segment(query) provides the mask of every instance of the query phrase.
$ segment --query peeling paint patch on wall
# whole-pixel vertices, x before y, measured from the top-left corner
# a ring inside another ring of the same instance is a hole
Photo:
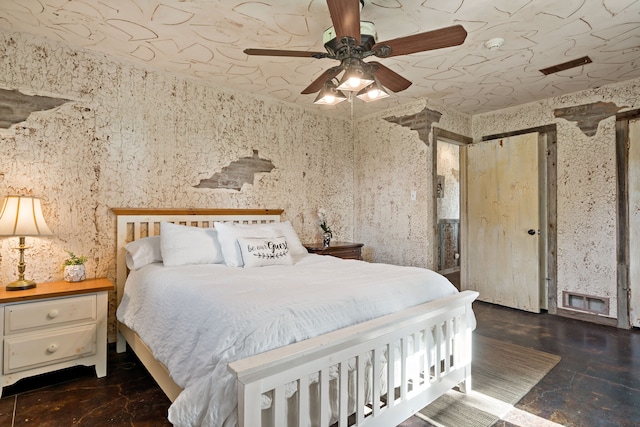
[[[271,161],[266,159],[261,159],[258,154],[258,150],[253,150],[253,155],[249,157],[240,158],[222,169],[219,173],[215,173],[211,178],[201,180],[199,184],[193,187],[198,188],[227,189],[232,189],[240,191],[243,184],[253,184],[255,173],[270,173],[275,167]]]
[[[0,89],[0,128],[8,129],[11,125],[25,121],[32,112],[48,110],[60,106],[70,100],[59,98],[54,98],[45,96],[29,95],[24,94],[17,90],[10,90]]]
[[[439,122],[442,113],[434,110],[431,110],[425,107],[423,110],[415,114],[397,117],[393,116],[384,119],[388,121],[417,131],[421,140],[429,147],[429,135],[431,131],[432,124],[435,122]]]
[[[597,132],[598,125],[602,120],[615,114],[624,107],[618,107],[614,102],[596,102],[594,103],[555,109],[553,114],[557,118],[562,118],[569,121],[574,121],[584,134],[590,137],[594,136]]]

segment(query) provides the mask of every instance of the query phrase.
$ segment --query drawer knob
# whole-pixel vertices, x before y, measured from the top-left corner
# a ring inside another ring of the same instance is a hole
[[[54,319],[55,318],[59,315],[59,311],[56,309],[52,309],[48,314],[48,316],[50,319]]]
[[[56,344],[50,344],[47,349],[47,350],[49,353],[53,353],[57,351],[58,349],[58,345]]]

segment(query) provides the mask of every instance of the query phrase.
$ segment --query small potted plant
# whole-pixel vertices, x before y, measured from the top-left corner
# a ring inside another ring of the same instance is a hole
[[[86,272],[84,264],[87,260],[87,256],[76,256],[72,251],[67,251],[69,257],[65,260],[63,264],[64,276],[64,280],[68,282],[80,282],[86,278]]]

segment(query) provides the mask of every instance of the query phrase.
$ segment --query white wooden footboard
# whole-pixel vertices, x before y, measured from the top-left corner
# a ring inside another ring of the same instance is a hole
[[[228,364],[230,371],[236,375],[238,387],[238,414],[240,427],[286,426],[293,417],[293,425],[326,427],[337,421],[338,426],[396,426],[456,385],[461,385],[465,392],[471,387],[471,332],[476,325],[471,305],[478,296],[477,292],[465,291],[458,294],[291,345]],[[394,363],[386,363],[388,353],[394,355]],[[394,384],[393,393],[387,393],[387,384]]]

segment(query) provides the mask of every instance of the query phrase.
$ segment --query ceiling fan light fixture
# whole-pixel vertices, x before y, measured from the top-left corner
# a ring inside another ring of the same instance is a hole
[[[336,105],[341,102],[342,102],[348,99],[341,91],[337,90],[335,84],[331,81],[327,81],[316,97],[314,104],[319,105]]]
[[[381,86],[377,80],[372,84],[358,92],[356,96],[360,99],[365,102],[369,102],[385,98],[389,96],[389,94],[382,85]]]
[[[358,92],[370,85],[374,82],[373,77],[363,69],[362,65],[355,63],[349,65],[336,89],[344,91]]]

